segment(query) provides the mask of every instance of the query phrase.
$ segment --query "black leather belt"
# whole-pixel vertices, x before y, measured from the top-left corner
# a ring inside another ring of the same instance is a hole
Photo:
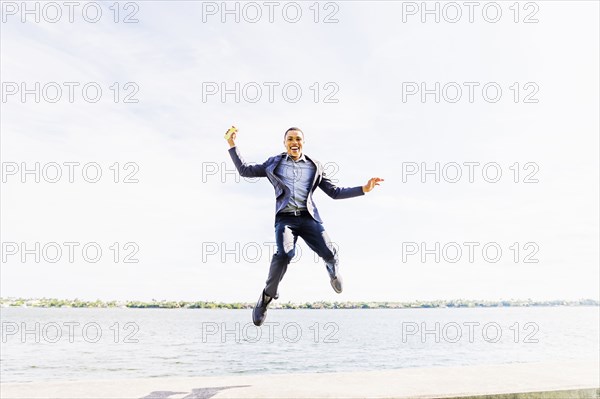
[[[310,215],[310,213],[306,210],[296,210],[292,212],[280,212],[277,214],[284,216],[303,216]]]

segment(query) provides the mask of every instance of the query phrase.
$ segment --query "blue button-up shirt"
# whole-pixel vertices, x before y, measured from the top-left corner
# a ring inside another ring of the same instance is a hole
[[[292,212],[298,210],[307,210],[306,202],[308,197],[316,170],[315,166],[312,162],[307,160],[304,154],[295,162],[287,153],[277,167],[274,172],[284,183],[289,190],[291,194],[290,200],[282,212]]]

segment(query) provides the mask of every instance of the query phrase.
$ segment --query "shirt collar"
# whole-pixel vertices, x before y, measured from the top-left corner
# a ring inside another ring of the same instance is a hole
[[[296,162],[302,161],[307,162],[306,158],[304,153],[302,153],[302,154]],[[285,152],[285,159],[288,160],[294,161],[287,152],[286,154]]]

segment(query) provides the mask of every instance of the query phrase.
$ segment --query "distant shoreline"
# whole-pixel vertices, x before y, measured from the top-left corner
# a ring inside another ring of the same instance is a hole
[[[594,299],[536,301],[531,299],[519,300],[514,299],[494,301],[482,300],[454,299],[450,300],[396,302],[361,301],[333,302],[324,301],[297,303],[288,302],[284,303],[274,302],[271,308],[276,309],[404,309],[427,308],[480,308],[503,307],[519,307],[600,306],[600,302]],[[29,299],[23,298],[0,298],[0,307],[77,308],[111,308],[162,309],[250,309],[254,307],[254,303],[238,302],[227,303],[223,302],[199,301],[171,301],[163,300],[141,301],[103,301],[99,300],[89,301],[74,299],[36,298]]]

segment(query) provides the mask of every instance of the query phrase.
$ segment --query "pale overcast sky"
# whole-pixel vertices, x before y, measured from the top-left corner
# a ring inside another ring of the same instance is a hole
[[[283,150],[282,135],[289,126],[300,126],[306,134],[305,154],[322,162],[341,187],[359,186],[375,175],[386,181],[363,197],[334,201],[318,189],[314,196],[328,234],[338,246],[345,287],[341,296],[332,291],[324,265],[299,239],[302,256],[290,266],[280,288],[280,301],[369,300],[556,298],[598,298],[599,294],[599,41],[598,2],[589,1],[486,2],[470,10],[462,3],[429,2],[433,14],[422,13],[421,2],[276,2],[272,9],[262,3],[228,2],[240,15],[222,13],[221,2],[141,1],[120,4],[118,16],[112,2],[78,3],[70,23],[68,7],[58,1],[59,9],[39,6],[40,21],[20,8],[22,2],[3,2],[1,32],[1,232],[2,238],[1,295],[31,297],[255,301],[265,283],[274,240],[274,192],[268,180],[238,182],[223,134],[232,123],[239,128],[237,144],[247,162],[262,162]],[[81,250],[86,244],[90,258],[98,246],[103,254],[97,262],[86,261]],[[21,172],[40,163],[41,182]],[[96,184],[83,180],[82,166],[88,164],[86,177],[92,180],[98,167],[103,174]],[[421,175],[423,169],[434,169],[439,164],[440,182],[431,174]],[[52,264],[56,247],[62,248],[62,257]],[[63,176],[52,184],[58,163]],[[40,263],[35,262],[35,243],[39,243]],[[71,161],[75,172],[72,184],[68,176]],[[103,93],[93,104],[97,86]],[[69,259],[69,244],[74,250],[72,263]],[[36,81],[41,99],[36,104]],[[124,263],[128,255],[138,263]],[[230,90],[222,101],[221,89]]]

